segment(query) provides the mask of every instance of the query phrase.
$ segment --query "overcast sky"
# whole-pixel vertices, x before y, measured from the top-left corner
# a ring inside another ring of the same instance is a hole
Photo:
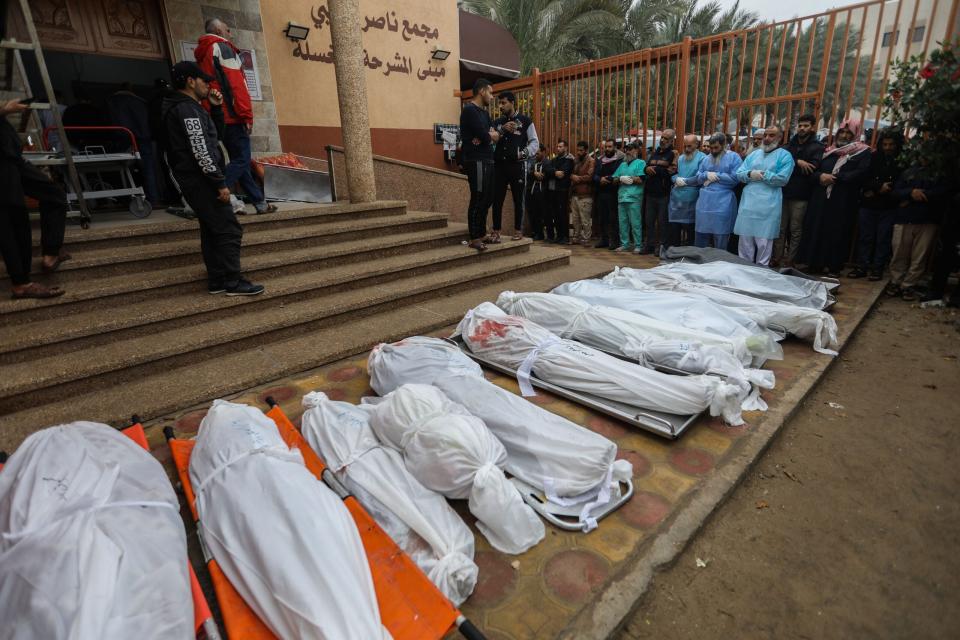
[[[804,2],[793,2],[781,0],[740,0],[740,7],[757,12],[762,20],[766,21],[775,20],[782,20],[803,15],[809,15],[819,13],[832,8],[854,4],[858,0],[808,0]],[[732,6],[735,0],[719,0],[724,7]]]

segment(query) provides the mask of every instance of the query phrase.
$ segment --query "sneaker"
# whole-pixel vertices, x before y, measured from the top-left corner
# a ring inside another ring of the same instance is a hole
[[[620,246],[615,248],[614,251],[617,252],[629,252],[631,248],[627,245],[622,245]]]
[[[864,278],[867,274],[863,269],[859,268],[855,268],[847,274],[847,278],[855,279]]]
[[[866,278],[870,281],[878,281],[882,279],[882,273],[878,271],[870,271],[868,277]]]
[[[226,286],[226,296],[251,296],[260,294],[264,292],[265,288],[263,285],[251,283],[246,280],[241,278],[237,283],[231,286]]]
[[[223,283],[215,282],[209,282],[208,285],[208,294],[215,295],[220,294],[225,292],[226,288]]]
[[[888,296],[893,297],[897,296],[901,294],[901,288],[896,284],[892,282],[887,284],[884,293]]]
[[[901,296],[904,301],[911,302],[918,301],[919,295],[917,291],[911,288],[904,288],[902,291],[902,296]]]

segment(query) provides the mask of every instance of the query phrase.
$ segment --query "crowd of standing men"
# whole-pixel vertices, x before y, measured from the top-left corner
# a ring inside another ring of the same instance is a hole
[[[678,150],[675,131],[664,129],[653,147],[644,150],[637,140],[606,139],[594,153],[586,141],[579,141],[571,155],[566,140],[558,140],[553,154],[539,141],[532,119],[518,112],[515,95],[506,90],[498,95],[500,117],[493,121],[486,110],[495,102],[492,84],[481,78],[461,114],[462,163],[470,184],[469,246],[483,252],[488,244],[501,242],[502,207],[508,187],[514,202],[514,241],[523,238],[524,213],[534,240],[661,255],[672,246],[692,245],[727,250],[757,265],[800,268],[813,274],[839,278],[852,253],[853,267],[845,277],[880,280],[889,266],[888,294],[909,300],[943,300],[949,275],[956,267],[958,235],[958,190],[946,181],[930,175],[921,162],[909,168],[901,166],[902,137],[894,130],[881,131],[876,151],[862,141],[859,121],[843,121],[827,147],[816,138],[816,117],[808,114],[799,117],[795,134],[788,138],[778,124],[757,131],[742,154],[730,136],[716,132],[702,148],[697,135],[685,135]],[[933,276],[926,290],[920,286],[932,263]],[[493,230],[487,233],[487,213],[493,207]],[[960,304],[960,295],[954,292],[950,304]]]

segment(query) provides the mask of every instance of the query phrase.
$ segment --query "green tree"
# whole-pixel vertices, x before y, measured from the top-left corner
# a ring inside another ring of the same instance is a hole
[[[522,74],[527,75],[536,67],[545,70],[575,64],[585,60],[601,58],[621,52],[622,38],[611,38],[610,34],[623,32],[625,20],[625,3],[621,0],[461,0],[461,8],[492,20],[510,31],[520,48]]]
[[[921,56],[914,56],[905,61],[898,60],[892,69],[893,79],[884,100],[885,114],[899,129],[907,134],[902,157],[906,165],[923,164],[931,174],[944,179],[955,179],[960,172],[960,167],[955,144],[960,136],[960,60],[957,54],[960,42],[942,44],[941,48],[933,51],[926,60]]]
[[[717,0],[701,4],[698,0],[682,0],[678,3],[673,3],[673,11],[667,16],[652,43],[653,46],[680,42],[685,37],[699,38],[726,32],[748,28],[757,24],[759,18],[758,13],[739,9],[739,0],[725,11]]]

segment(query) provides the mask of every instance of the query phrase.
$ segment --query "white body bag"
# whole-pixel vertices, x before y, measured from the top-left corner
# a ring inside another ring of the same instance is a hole
[[[216,400],[202,422],[190,460],[189,472],[196,497],[200,531],[209,550],[241,597],[277,637],[339,640],[343,638],[378,639],[391,637],[382,625],[369,566],[356,525],[342,500],[306,468],[300,452],[286,446],[274,423],[260,411],[249,406]]]
[[[304,438],[393,540],[402,548],[448,599],[458,606],[471,594],[476,584],[478,569],[474,561],[474,535],[441,495],[425,487],[411,475],[397,451],[384,446],[378,441],[369,424],[370,407],[359,407],[346,402],[332,401],[322,392],[312,392],[303,397],[303,404],[306,410],[302,417],[301,428]]]

